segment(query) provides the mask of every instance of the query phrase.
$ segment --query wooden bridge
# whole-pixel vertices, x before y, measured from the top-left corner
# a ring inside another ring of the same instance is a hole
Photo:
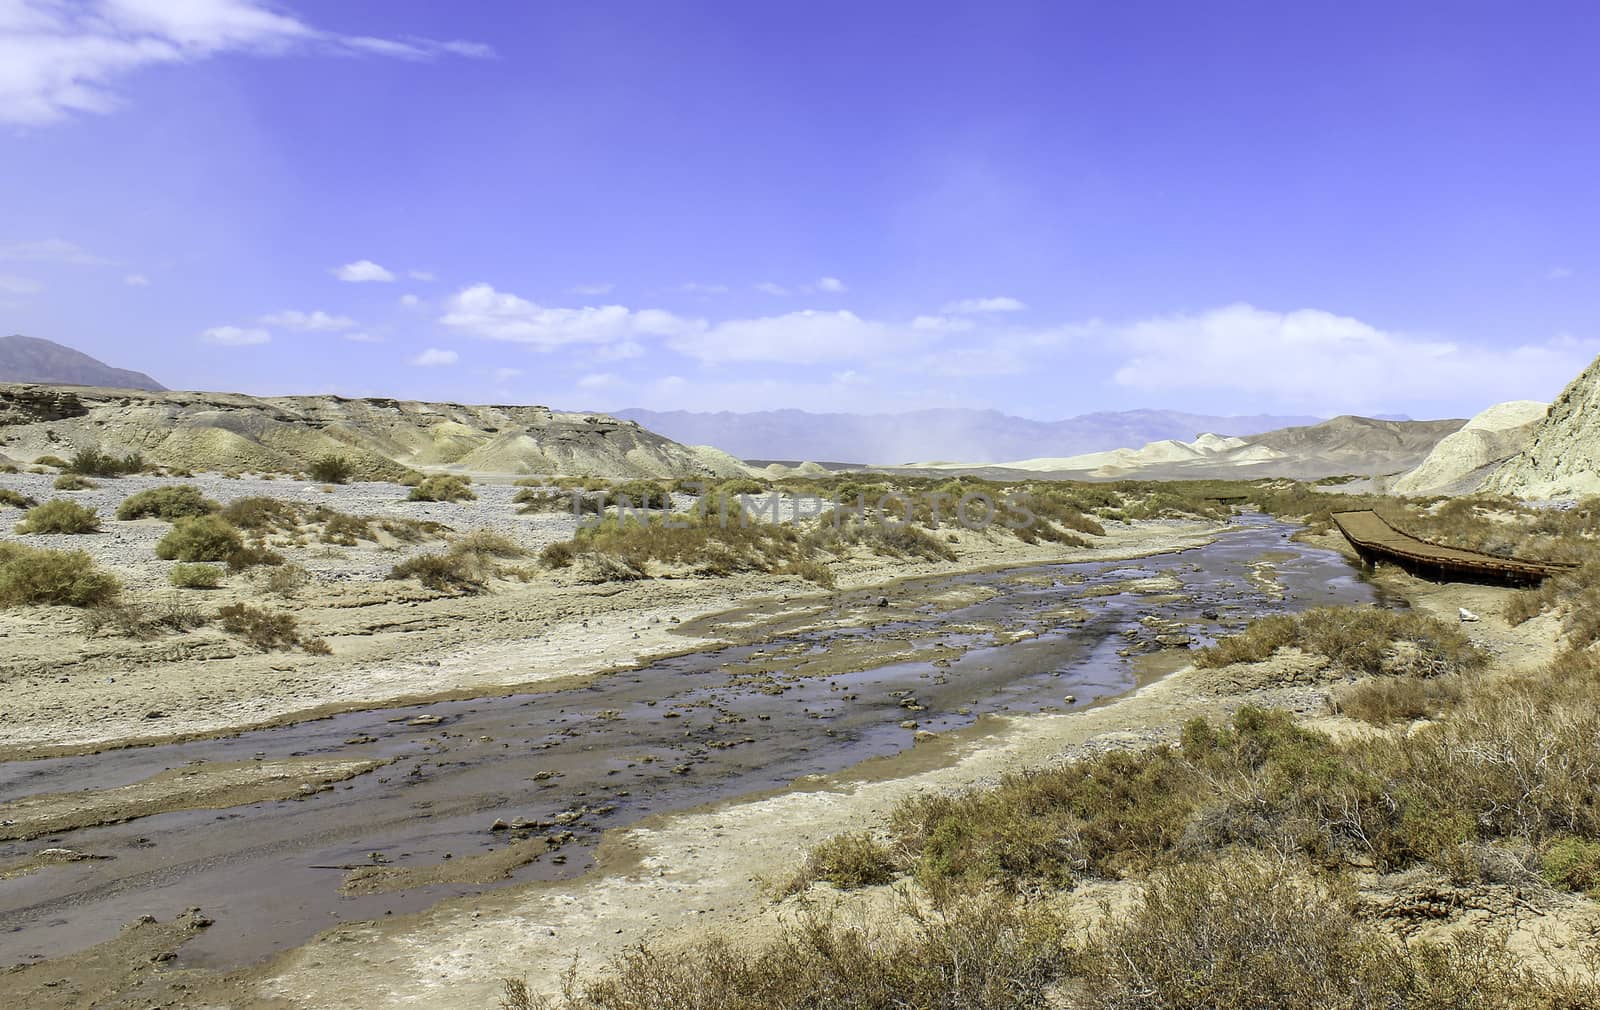
[[[1390,561],[1415,575],[1441,581],[1490,582],[1517,585],[1534,585],[1553,574],[1575,568],[1574,564],[1509,558],[1431,543],[1397,530],[1372,510],[1333,512],[1331,519],[1366,564],[1380,559]]]

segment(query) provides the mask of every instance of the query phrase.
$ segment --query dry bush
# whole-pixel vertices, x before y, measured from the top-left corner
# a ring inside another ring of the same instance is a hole
[[[1367,723],[1381,726],[1403,721],[1436,718],[1459,702],[1465,693],[1461,679],[1453,674],[1427,679],[1400,677],[1368,678],[1338,690],[1334,696],[1334,708],[1336,712]]]
[[[833,571],[820,561],[804,560],[789,563],[778,570],[779,574],[796,576],[821,587],[830,589],[836,586],[837,580]]]
[[[312,582],[312,577],[309,571],[302,566],[290,562],[279,565],[271,566],[261,584],[267,593],[284,598],[292,598]]]
[[[256,566],[279,566],[286,563],[285,558],[275,551],[263,547],[241,546],[227,554],[226,561],[230,572],[240,572]]]
[[[147,489],[127,497],[117,508],[117,519],[125,521],[151,517],[173,522],[186,517],[201,516],[216,512],[222,507],[216,502],[206,499],[196,486],[180,484]]]
[[[238,529],[261,535],[273,533],[291,533],[297,531],[305,513],[305,507],[297,503],[264,496],[251,496],[234,500],[222,509],[221,516]]]
[[[408,497],[409,501],[430,502],[453,502],[476,500],[477,496],[469,487],[470,479],[460,475],[434,475],[426,478],[413,488]]]
[[[64,470],[70,466],[70,462],[50,453],[39,457],[34,461],[35,465],[52,467]]]
[[[1069,963],[1064,923],[1042,905],[987,894],[959,900],[935,912],[908,907],[899,929],[877,929],[843,924],[820,913],[810,913],[767,944],[747,949],[722,938],[705,939],[683,950],[658,951],[645,947],[628,950],[598,978],[581,984],[570,977],[561,997],[542,1000],[517,981],[507,982],[501,1005],[512,1010],[768,1010],[915,1009],[922,1010],[1045,1010]]]
[[[10,488],[0,488],[0,506],[7,506],[22,509],[29,509],[35,507],[38,503],[36,499]]]
[[[16,532],[23,534],[86,534],[100,532],[101,522],[95,510],[65,499],[54,499],[31,509],[26,513],[24,521],[16,525]]]
[[[547,547],[540,558],[547,566],[562,567],[580,554],[588,554],[603,570],[625,578],[643,577],[653,563],[683,567],[702,575],[725,575],[743,572],[773,572],[792,562],[806,560],[810,553],[793,527],[761,523],[720,522],[710,517],[674,515],[647,522],[609,518],[593,526],[580,528],[566,548]]]
[[[172,633],[184,633],[207,624],[210,619],[206,614],[184,601],[178,593],[171,593],[156,601],[108,601],[85,610],[82,616],[85,632],[90,635],[105,634],[144,640],[156,638]]]
[[[515,574],[497,563],[503,560],[524,557],[528,552],[512,539],[489,529],[479,529],[463,535],[445,552],[416,555],[393,566],[388,578],[394,580],[415,579],[428,588],[438,591],[458,593],[477,593],[485,591],[490,579]]]
[[[156,544],[155,552],[159,559],[189,562],[229,561],[232,555],[243,549],[243,542],[238,530],[220,515],[207,514],[177,519],[171,530]]]
[[[1426,677],[1481,669],[1488,659],[1457,626],[1420,613],[1372,608],[1332,607],[1309,610],[1298,614],[1268,616],[1254,620],[1244,632],[1221,639],[1216,645],[1196,652],[1196,665],[1211,668],[1242,662],[1258,662],[1269,658],[1281,648],[1293,646],[1306,652],[1325,656],[1347,672],[1360,675],[1403,672]]]
[[[619,506],[637,509],[652,509],[661,510],[670,509],[672,504],[670,489],[660,482],[642,479],[637,479],[624,482],[610,489],[606,499]]]
[[[169,570],[168,577],[169,583],[176,588],[213,589],[220,585],[223,575],[222,570],[211,564],[203,563],[178,563]]]
[[[119,595],[121,587],[116,577],[98,570],[89,554],[82,551],[61,551],[35,548],[20,544],[0,542],[0,607],[31,605],[51,605],[90,607],[107,603]]]
[[[66,473],[57,477],[53,483],[54,490],[67,491],[90,490],[97,488],[98,484],[80,475],[71,473]]]
[[[240,603],[221,607],[217,614],[223,630],[242,639],[262,651],[285,651],[308,644],[314,654],[326,649],[326,644],[319,639],[304,639],[298,630],[298,621],[294,615],[281,611],[276,612]]]

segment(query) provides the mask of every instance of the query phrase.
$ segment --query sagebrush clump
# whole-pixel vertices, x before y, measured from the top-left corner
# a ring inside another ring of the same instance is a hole
[[[220,585],[223,575],[223,571],[214,565],[205,563],[182,563],[174,565],[169,571],[168,576],[169,583],[176,588],[205,589],[213,589]]]
[[[81,551],[63,551],[35,548],[21,544],[0,542],[0,607],[32,605],[54,605],[90,608],[116,599],[122,589],[115,577],[98,569],[88,553]]]
[[[458,475],[437,475],[424,478],[410,493],[407,500],[425,502],[453,502],[476,500],[477,496],[470,488],[469,479]]]
[[[156,544],[155,553],[160,559],[190,562],[227,561],[244,547],[239,531],[218,514],[208,514],[178,519],[172,529]]]
[[[28,510],[23,521],[16,526],[16,532],[26,534],[86,534],[100,532],[101,522],[95,510],[65,499],[55,499]]]
[[[128,497],[119,505],[116,515],[119,520],[127,521],[145,518],[155,518],[171,522],[188,517],[205,515],[219,511],[221,505],[204,497],[197,487],[180,484],[145,489]]]

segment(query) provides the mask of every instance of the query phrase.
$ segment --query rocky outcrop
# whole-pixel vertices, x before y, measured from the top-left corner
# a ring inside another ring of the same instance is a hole
[[[195,392],[142,392],[97,388],[62,390],[45,386],[0,384],[0,452],[22,462],[88,447],[119,454],[137,452],[160,465],[222,471],[297,471],[319,455],[340,454],[352,461],[359,479],[398,479],[414,468],[444,468],[480,474],[579,474],[612,477],[740,476],[749,472],[739,461],[714,449],[683,446],[631,422],[597,414],[564,413],[537,406],[496,405],[486,406],[324,396],[259,398],[238,394]]]
[[[1395,481],[1390,489],[1393,493],[1407,495],[1469,493],[1482,483],[1490,466],[1520,452],[1529,442],[1535,429],[1545,416],[1550,405],[1537,401],[1511,401],[1493,406],[1473,417],[1459,430],[1440,441],[1421,464]]]
[[[1526,445],[1484,481],[1483,490],[1529,498],[1550,498],[1600,494],[1600,359],[1596,359],[1572,382],[1551,405],[1545,417],[1535,425]]]

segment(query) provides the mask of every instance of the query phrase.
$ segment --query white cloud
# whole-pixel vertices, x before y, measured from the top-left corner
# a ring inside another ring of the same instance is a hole
[[[202,339],[211,343],[227,346],[248,346],[268,343],[271,339],[270,333],[264,329],[246,328],[226,325],[211,328],[202,332]]]
[[[621,380],[613,373],[591,373],[583,376],[576,382],[579,387],[585,389],[597,389],[613,387],[619,385]]]
[[[409,359],[409,363],[415,366],[426,367],[433,367],[454,365],[459,361],[459,355],[456,351],[434,348],[428,348],[419,354]]]
[[[823,277],[818,280],[816,286],[817,290],[829,293],[841,293],[847,290],[846,286],[840,279],[833,277]]]
[[[435,274],[429,271],[413,269],[408,271],[408,276],[412,279],[417,281],[426,283],[435,281],[437,278]]]
[[[650,309],[635,311],[619,305],[576,308],[546,307],[482,283],[462,290],[448,300],[441,324],[489,339],[528,344],[542,350],[577,344],[619,344],[640,336],[669,336],[704,329],[704,321],[683,318],[662,310]]]
[[[613,290],[615,285],[609,282],[594,283],[577,285],[571,289],[571,293],[587,296],[597,296],[607,294]]]
[[[1382,330],[1358,319],[1309,308],[1281,314],[1240,303],[1200,314],[1159,317],[1115,328],[1092,324],[1090,334],[1130,353],[1113,377],[1122,386],[1154,394],[1203,390],[1219,398],[1231,392],[1252,403],[1292,406],[1313,413],[1366,412],[1394,409],[1395,404],[1423,410],[1430,404],[1488,404],[1515,398],[1550,399],[1600,352],[1600,341],[1561,339],[1541,344],[1480,346]]]
[[[299,310],[286,310],[261,317],[260,322],[266,325],[305,332],[335,332],[353,329],[357,326],[356,321],[346,316],[337,316],[318,310],[307,313]]]
[[[932,315],[921,315],[914,318],[911,325],[916,329],[941,332],[958,332],[972,329],[976,324],[969,319]]]
[[[77,244],[58,238],[36,241],[15,242],[0,244],[0,260],[23,261],[56,262],[78,265],[92,265],[105,264],[106,260],[88,252]],[[0,33],[0,120],[3,120],[4,80],[6,73],[4,62],[3,33]]]
[[[398,300],[399,304],[404,308],[413,309],[421,306],[421,299],[416,294],[408,293],[401,296]]]
[[[493,55],[480,43],[409,38],[397,40],[322,31],[262,0],[91,0],[72,4],[55,0],[5,0],[0,5],[0,121],[32,126],[54,122],[79,113],[107,113],[122,103],[116,87],[123,77],[150,66],[193,62],[230,52],[269,56],[316,51],[421,60],[447,55],[474,57]]]
[[[1018,299],[1004,296],[972,298],[951,302],[943,306],[940,311],[945,314],[972,314],[1017,312],[1026,309],[1026,305]]]
[[[31,294],[40,291],[44,285],[32,279],[15,275],[0,274],[0,292],[12,294]]]
[[[332,272],[339,280],[352,283],[371,282],[392,282],[396,279],[393,273],[380,265],[370,260],[363,259],[335,268]]]
[[[679,286],[678,290],[685,294],[707,296],[727,293],[729,289],[725,284],[712,284],[693,282],[687,282]]]
[[[519,376],[523,374],[522,369],[511,367],[501,367],[494,370],[493,376],[496,382],[502,383],[508,380]]]
[[[151,283],[148,277],[142,274],[136,273],[131,273],[124,276],[124,282],[127,286],[136,287],[147,287]]]
[[[755,285],[756,290],[774,296],[785,296],[790,293],[789,289],[779,284],[769,281],[764,281]]]
[[[361,343],[381,343],[385,338],[364,332],[351,332],[341,334],[342,338],[349,341]]]
[[[673,349],[704,362],[765,362],[799,364],[868,359],[915,347],[930,339],[930,334],[908,327],[864,319],[847,310],[831,311],[805,310],[774,316],[724,321],[710,328],[686,332],[668,340]]]

